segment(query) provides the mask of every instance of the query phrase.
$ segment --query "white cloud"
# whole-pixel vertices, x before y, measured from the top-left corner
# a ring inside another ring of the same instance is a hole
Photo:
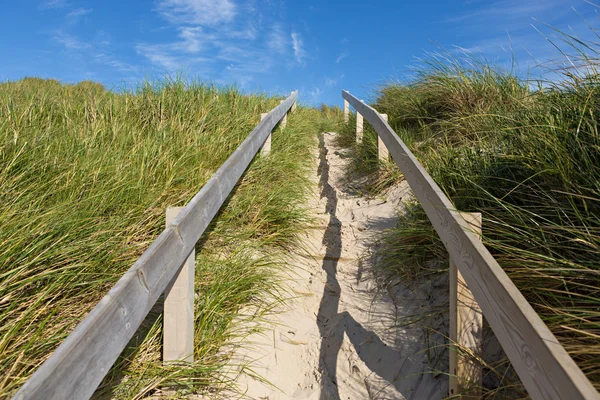
[[[345,75],[343,74],[336,78],[325,78],[325,86],[328,87],[332,87],[338,84],[339,81],[343,79]]]
[[[169,21],[176,24],[187,24],[207,26],[214,26],[232,21],[236,14],[236,6],[232,1],[228,0],[160,0],[157,10]]]
[[[519,19],[537,17],[554,13],[559,9],[564,8],[565,4],[564,0],[532,0],[524,2],[521,0],[502,0],[496,1],[483,2],[483,6],[477,8],[473,11],[456,16],[448,18],[446,22],[463,22],[467,20],[479,21],[480,22],[490,19],[498,21],[504,19],[508,19],[515,22]]]
[[[340,54],[336,59],[336,63],[338,63],[342,60],[348,56],[348,53],[344,52]]]
[[[141,42],[136,45],[136,52],[157,68],[171,72],[179,72],[185,67],[190,73],[198,74],[201,69],[210,74],[213,80],[225,79],[248,83],[256,82],[256,75],[267,73],[278,65],[289,65],[291,60],[295,59],[302,64],[306,56],[300,35],[295,32],[291,34],[281,22],[271,18],[252,2],[236,4],[235,0],[157,0],[155,11],[164,17],[170,24],[169,29],[176,30],[177,38],[162,43],[150,42]]]
[[[105,46],[110,46],[112,42],[111,37],[112,36],[105,31],[101,30],[98,30],[94,35],[94,42],[98,44],[96,45],[107,47]]]
[[[110,54],[98,53],[93,56],[95,61],[101,64],[103,64],[124,72],[137,72],[137,67],[133,65],[124,62],[118,59],[114,56]]]
[[[137,66],[122,61],[111,52],[109,48],[110,43],[107,39],[107,35],[102,32],[98,33],[93,41],[89,42],[84,41],[73,35],[64,32],[59,30],[54,32],[52,39],[58,44],[64,47],[64,48],[69,55],[74,55],[81,59],[93,61],[94,63],[101,64],[108,66],[123,72],[137,72]]]
[[[244,72],[248,73],[249,72],[253,73],[260,72],[265,72],[269,66],[259,61],[248,61],[248,62],[233,64],[228,65],[225,69],[228,71]]]
[[[47,0],[42,6],[42,8],[55,8],[55,9],[59,8],[63,8],[69,5],[69,3],[65,0]]]
[[[298,63],[302,64],[306,56],[306,53],[303,47],[303,42],[299,34],[295,32],[291,32],[292,41],[292,45],[294,52],[294,54]]]
[[[188,53],[197,53],[201,51],[206,45],[206,41],[213,38],[211,36],[204,34],[202,28],[198,27],[184,27],[180,29],[179,37],[183,40],[172,45],[175,50],[179,50]]]
[[[311,97],[311,98],[310,102],[314,104],[319,102],[321,95],[321,89],[318,87],[317,87],[312,90],[309,93]]]
[[[170,51],[171,45],[160,45],[138,44],[136,47],[136,52],[149,60],[151,64],[155,65],[165,72],[172,73],[181,72],[185,69],[189,68],[193,66],[204,73],[209,72],[212,59],[201,57],[191,57]]]
[[[69,50],[83,50],[91,48],[91,45],[88,43],[80,40],[76,37],[68,34],[62,31],[56,31],[53,38],[56,42],[62,45]]]
[[[180,69],[185,65],[200,60],[200,57],[189,58],[189,54],[197,54],[213,47],[213,43],[215,39],[214,35],[206,34],[201,27],[180,27],[178,36],[181,40],[170,43],[158,44],[153,44],[141,43],[136,46],[137,53],[148,59],[153,64],[160,68],[170,72],[174,72]]]
[[[178,37],[180,40],[169,43],[156,44],[140,43],[136,45],[136,52],[146,58],[151,63],[163,70],[170,72],[180,72],[181,69],[200,62],[208,64],[214,60],[199,56],[209,50],[213,50],[218,43],[214,34],[208,34],[200,27],[178,27],[179,32]],[[196,55],[191,58],[190,55]]]
[[[250,49],[246,46],[240,46],[234,43],[224,42],[218,42],[219,48],[217,52],[217,58],[227,61],[234,62],[238,62],[242,60],[252,59],[258,57],[260,53]]]
[[[278,53],[284,53],[288,44],[288,40],[287,40],[282,28],[280,24],[276,24],[273,28],[268,37],[267,42],[268,48]]]
[[[234,27],[228,26],[222,32],[223,36],[233,39],[249,40],[253,40],[257,38],[258,34],[256,27],[249,25],[244,29],[240,30],[236,30]]]
[[[82,17],[92,12],[93,11],[92,9],[78,8],[66,14],[66,17],[69,23],[75,23]]]
[[[589,26],[587,21],[597,17],[596,9],[584,6],[581,10],[570,9],[563,0],[532,0],[525,2],[521,0],[496,0],[481,2],[469,12],[453,16],[445,20],[463,39],[453,44],[455,49],[451,52],[462,62],[469,62],[476,59],[493,60],[494,64],[508,70],[515,68],[517,73],[521,73],[529,78],[534,79],[548,66],[552,68],[560,66],[562,61],[570,62],[561,52],[569,53],[574,49],[560,32],[567,32],[583,41],[597,42],[596,32]],[[441,46],[441,53],[445,53],[445,48]],[[443,44],[447,48],[449,44]],[[583,45],[580,49],[585,50]]]
[[[146,45],[137,45],[136,48],[137,53],[147,58],[151,63],[156,65],[167,71],[174,71],[179,70],[180,64],[175,57],[169,54],[163,50],[160,46]]]

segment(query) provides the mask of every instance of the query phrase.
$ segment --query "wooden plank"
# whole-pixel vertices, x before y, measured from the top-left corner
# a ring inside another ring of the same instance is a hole
[[[346,91],[342,91],[342,95],[356,110],[362,114],[378,133],[405,177],[472,292],[504,350],[529,393],[535,399],[600,399],[600,395],[558,341],[485,247],[474,234],[462,228],[466,223],[446,196],[391,128],[374,109],[364,104]]]
[[[290,109],[291,112],[295,112],[297,108],[297,101],[294,101],[294,102]],[[297,91],[292,91],[291,94],[293,96],[297,96],[298,91],[296,90]]]
[[[359,113],[357,108],[356,115],[356,142],[360,144],[361,142],[362,144],[363,136],[363,115]]]
[[[482,312],[455,263],[451,259],[449,264],[450,306],[450,330],[449,335],[450,341],[449,364],[449,393],[450,397],[460,394],[462,399],[481,399],[482,375],[482,370],[480,361],[473,362],[473,357],[481,360],[483,341],[483,317]],[[465,228],[471,231],[481,240],[482,228],[482,213],[459,213],[468,224]]]
[[[347,123],[348,123],[349,119],[349,105],[348,101],[344,99],[344,122]]]
[[[379,135],[378,136],[378,160],[381,161],[387,161],[389,158],[389,152],[387,148]],[[386,123],[388,122],[388,115],[386,114],[380,114]]]
[[[261,148],[261,156],[267,156],[270,152],[271,151],[271,147],[272,133],[269,133],[269,134],[262,147]],[[261,121],[265,119],[267,117],[268,113],[261,113]]]
[[[34,373],[15,395],[13,399],[89,399],[159,297],[182,266],[203,233],[276,124],[298,98],[295,93],[271,111],[255,128],[220,168],[184,208],[171,224],[159,236],[107,294],[56,350]]]
[[[282,118],[280,122],[280,127],[282,130],[286,128],[287,124],[287,112]],[[284,100],[282,100],[281,102],[282,104]]]
[[[163,323],[163,362],[182,361],[190,363],[194,361],[194,300],[195,250],[192,250],[180,271],[166,288],[165,293]],[[166,211],[166,226],[168,227],[184,207],[168,207]]]

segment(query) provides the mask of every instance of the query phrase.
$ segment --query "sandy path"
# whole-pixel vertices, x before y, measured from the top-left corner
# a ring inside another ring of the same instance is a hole
[[[277,313],[272,326],[261,334],[253,334],[248,339],[246,348],[239,355],[244,362],[251,362],[252,370],[267,380],[270,384],[243,374],[237,380],[249,399],[437,399],[445,397],[448,380],[442,375],[431,373],[424,348],[425,330],[418,324],[398,328],[404,316],[419,314],[429,304],[425,293],[412,291],[401,285],[386,291],[377,291],[368,259],[361,259],[373,242],[373,235],[394,224],[397,209],[402,207],[402,198],[411,194],[405,182],[388,192],[385,199],[366,199],[355,194],[342,180],[349,161],[346,149],[337,148],[333,142],[334,134],[324,133],[320,141],[320,152],[315,157],[315,184],[318,188],[310,204],[319,222],[307,236],[304,254],[299,254],[290,263],[291,275],[288,282],[293,298]]]

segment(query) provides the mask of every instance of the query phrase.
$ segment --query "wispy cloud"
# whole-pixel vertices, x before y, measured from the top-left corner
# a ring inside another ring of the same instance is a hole
[[[123,72],[137,72],[137,66],[125,62],[116,57],[109,47],[109,42],[104,35],[98,35],[98,39],[91,42],[82,40],[76,36],[67,33],[61,30],[56,30],[52,37],[55,43],[63,47],[67,55],[76,56],[95,63],[105,65]]]
[[[178,40],[172,42],[156,44],[140,43],[136,45],[136,53],[144,57],[152,64],[164,71],[171,73],[177,72],[201,62],[205,64],[205,71],[208,64],[212,64],[215,60],[207,57],[202,57],[202,53],[209,50],[213,53],[217,37],[213,34],[207,34],[202,27],[197,26],[193,27],[183,26],[178,27]]]
[[[171,72],[184,70],[196,74],[200,71],[208,72],[214,80],[234,80],[241,84],[255,82],[255,74],[265,74],[278,64],[289,66],[294,59],[302,64],[306,55],[300,35],[294,32],[290,37],[290,32],[278,21],[269,20],[270,16],[252,2],[235,4],[233,0],[159,0],[155,11],[168,21],[177,34],[177,38],[163,43],[141,42],[136,44],[136,52],[157,68]]]
[[[348,53],[344,52],[340,54],[336,59],[336,63],[340,63],[342,60],[348,56]]]
[[[237,29],[239,28],[232,26],[230,22],[229,24],[224,25],[224,29],[221,29],[221,33],[226,37],[230,39],[253,40],[257,39],[258,33],[257,28],[250,23],[243,29]]]
[[[69,23],[75,23],[79,21],[82,17],[92,12],[93,11],[92,9],[78,8],[66,14],[66,18]]]
[[[164,70],[168,72],[174,72],[181,68],[181,63],[179,59],[166,51],[160,46],[153,45],[149,45],[137,44],[136,49],[137,53],[148,59],[152,64],[156,65]]]
[[[69,2],[66,0],[48,0],[44,2],[43,2],[41,6],[43,8],[51,8],[49,9],[55,8],[53,9],[63,8],[69,5]]]
[[[268,48],[278,53],[284,53],[288,45],[289,40],[286,37],[280,24],[276,24],[273,28],[268,37],[267,42]]]
[[[150,45],[138,44],[136,47],[136,52],[147,59],[150,63],[158,68],[162,72],[166,72],[170,74],[192,70],[196,73],[208,74],[213,72],[214,59],[198,56],[191,57],[174,53],[169,51],[165,47],[158,45]]]
[[[103,64],[113,68],[122,72],[137,72],[138,68],[131,64],[122,61],[115,57],[114,55],[110,54],[101,53],[93,54],[94,61],[100,64]]]
[[[91,44],[80,40],[76,37],[59,30],[54,33],[53,39],[55,42],[63,46],[68,50],[83,50],[91,48]]]
[[[166,19],[175,24],[184,24],[208,26],[214,26],[231,21],[236,16],[236,6],[231,0],[161,0],[158,5],[157,9]]]
[[[549,15],[556,11],[556,8],[565,8],[565,4],[564,0],[531,0],[527,1],[515,0],[503,0],[495,1],[485,2],[483,6],[479,8],[461,15],[452,16],[447,19],[447,22],[463,22],[469,20],[478,20],[491,18],[496,19],[503,19],[507,17],[514,21],[525,18],[539,17],[543,15]]]
[[[584,38],[590,33],[586,23],[581,19],[585,12],[580,15],[562,0],[494,0],[477,2],[468,12],[452,16],[445,20],[465,39],[458,43],[452,43],[456,49],[453,53],[481,56],[507,68],[528,69],[528,73],[538,73],[529,69],[563,58],[553,44],[561,46],[564,40],[555,29],[571,33],[575,31],[582,33]],[[586,9],[590,18],[598,18],[594,10]],[[518,61],[518,65],[513,64],[514,60]]]
[[[310,102],[313,104],[315,104],[319,102],[321,97],[321,89],[318,87],[317,87],[309,91],[310,97]]]
[[[292,41],[292,45],[294,52],[295,57],[298,63],[302,64],[304,60],[306,57],[306,51],[305,51],[303,46],[304,46],[303,42],[300,36],[297,32],[292,32],[291,35]]]
[[[266,72],[270,66],[260,61],[261,60],[253,61],[249,60],[249,61],[242,63],[232,64],[228,65],[225,69],[230,72],[234,71],[238,72],[251,73]]]
[[[213,37],[204,33],[201,27],[180,27],[179,38],[182,40],[170,46],[175,50],[179,50],[188,53],[197,53],[206,47],[206,42],[213,39]]]
[[[324,83],[326,87],[332,87],[337,85],[339,81],[343,79],[345,75],[343,74],[336,78],[325,78],[325,79]]]
[[[343,80],[345,76],[344,74],[340,74],[339,76],[335,77],[324,77],[319,81],[308,87],[302,88],[301,92],[308,94],[306,101],[310,104],[317,106],[322,102],[324,98],[329,96],[335,89],[334,88]]]

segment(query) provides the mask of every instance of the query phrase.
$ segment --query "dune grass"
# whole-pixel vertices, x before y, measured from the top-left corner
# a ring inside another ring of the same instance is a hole
[[[472,57],[465,60],[450,56],[429,60],[415,78],[407,82],[386,84],[377,89],[373,107],[382,113],[388,113],[390,124],[460,211],[483,212],[483,240],[496,259],[595,386],[600,389],[600,135],[598,128],[600,117],[600,74],[596,69],[596,53],[579,53],[577,68],[563,69],[549,81],[534,85],[513,73]],[[407,213],[400,216],[398,227],[382,238],[386,248],[379,266],[388,274],[410,281],[447,273],[447,253],[419,205],[410,205]],[[376,172],[372,187],[374,193],[403,178],[391,164],[376,164],[376,137],[371,127],[366,126],[364,143],[356,147],[354,162],[355,171]],[[500,377],[496,387],[487,387],[486,396],[501,398],[507,394],[501,389],[510,387],[512,393],[526,393],[520,384]],[[342,132],[341,142],[353,143],[354,120]],[[490,374],[497,372],[488,365]]]
[[[246,95],[235,88],[171,80],[143,85],[131,92],[114,93],[91,81],[67,86],[56,81],[30,78],[0,84],[0,289],[0,399],[13,394],[163,230],[166,206],[184,206],[259,122],[260,114],[278,105],[280,99],[260,94]],[[246,334],[237,330],[234,321],[257,318],[273,305],[262,299],[279,297],[278,260],[295,242],[296,235],[306,226],[308,214],[304,208],[310,152],[316,144],[316,132],[326,120],[318,110],[301,107],[289,117],[286,131],[274,131],[271,156],[255,160],[197,248],[195,363],[185,369],[161,366],[161,303],[157,304],[99,388],[96,398],[140,398],[166,385],[183,393],[216,390],[227,385],[220,372],[230,355],[221,349],[233,336]],[[241,307],[252,304],[256,315],[240,316]]]

